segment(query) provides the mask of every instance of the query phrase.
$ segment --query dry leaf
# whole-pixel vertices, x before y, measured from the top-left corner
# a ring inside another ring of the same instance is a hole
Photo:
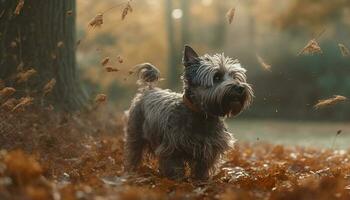
[[[258,55],[256,55],[258,60],[258,61],[263,68],[264,70],[271,71],[271,65],[266,63],[263,58]]]
[[[0,90],[4,88],[5,88],[5,82],[4,81],[0,79]]]
[[[44,86],[43,90],[44,96],[45,96],[50,93],[51,93],[53,89],[56,84],[56,79],[52,78],[54,79],[52,79]]]
[[[227,18],[229,24],[231,24],[234,18],[235,12],[235,8],[231,8],[226,14],[226,18]]]
[[[1,98],[5,98],[10,96],[14,94],[16,91],[14,88],[10,87],[7,87],[3,88],[0,92],[0,96]]]
[[[122,12],[122,14],[121,19],[124,20],[128,13],[133,11],[133,10],[131,6],[130,1],[128,1]]]
[[[124,61],[121,55],[119,55],[117,56],[117,60],[119,63],[123,63]]]
[[[128,75],[131,75],[135,73],[135,71],[133,70],[129,70],[128,73]]]
[[[18,100],[14,98],[11,98],[9,99],[1,105],[1,108],[6,109],[4,110],[10,111],[18,104]]]
[[[19,101],[19,103],[11,110],[14,111],[15,111],[19,109],[19,108],[23,108],[32,104],[33,104],[34,98],[30,97],[22,97]]]
[[[101,62],[101,65],[104,66],[105,66],[109,63],[110,59],[109,57],[105,57]]]
[[[39,163],[31,156],[25,154],[23,151],[19,150],[9,152],[6,156],[5,155],[4,162],[6,166],[6,172],[18,183],[26,183],[32,181],[34,180],[32,179],[38,178],[43,172],[43,170]]]
[[[73,15],[73,11],[72,10],[68,10],[66,14],[68,15],[66,16],[72,16]]]
[[[346,46],[342,44],[338,44],[339,47],[342,54],[342,56],[346,57],[350,56],[350,51]]]
[[[311,39],[313,40],[310,40],[306,46],[300,51],[298,55],[302,55],[300,54],[307,55],[312,54],[323,53],[321,48],[317,42],[316,39]]]
[[[28,81],[29,77],[30,78],[37,73],[37,71],[31,68],[31,69],[28,70],[23,72],[19,72],[16,77],[17,81],[17,83],[20,83]]]
[[[19,65],[18,65],[16,70],[19,71],[17,72],[23,71],[24,67],[24,63],[22,62],[21,61]]]
[[[100,94],[96,95],[95,99],[95,103],[98,104],[99,104],[103,103],[107,101],[107,95],[103,94]]]
[[[346,97],[338,95],[335,95],[331,98],[323,100],[319,100],[319,101],[314,107],[315,109],[319,109],[324,107],[336,104],[340,102],[346,101],[347,99]]]
[[[63,41],[60,41],[57,43],[57,47],[60,48],[64,46],[64,42]]]
[[[100,27],[101,27],[101,26],[103,23],[103,15],[104,14],[100,13],[98,14],[89,22],[89,26],[93,28]]]
[[[78,47],[81,43],[81,39],[79,39],[76,43],[76,47]]]
[[[16,41],[12,41],[10,44],[11,48],[16,48],[17,46],[17,42]]]
[[[19,1],[15,9],[14,13],[15,15],[19,15],[23,7],[25,2],[23,1],[25,0],[19,0]]]
[[[110,72],[116,72],[121,71],[117,68],[114,68],[109,66],[104,68],[107,70],[105,71]]]

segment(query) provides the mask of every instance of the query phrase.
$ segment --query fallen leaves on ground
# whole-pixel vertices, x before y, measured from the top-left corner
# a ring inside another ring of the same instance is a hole
[[[195,181],[189,178],[179,181],[170,180],[159,175],[156,160],[151,156],[145,156],[143,164],[136,173],[128,174],[123,171],[123,124],[120,116],[112,117],[104,111],[97,113],[65,115],[34,110],[26,113],[6,115],[0,112],[0,125],[4,128],[0,130],[0,145],[2,149],[0,153],[0,196],[10,199],[49,199],[54,197],[60,199],[224,199],[269,199],[273,200],[282,199],[349,199],[350,178],[350,152],[345,150],[318,149],[302,147],[288,147],[281,145],[273,145],[261,142],[251,143],[238,143],[234,149],[230,150],[221,162],[211,180],[205,181]]]
[[[317,39],[313,39],[311,40],[307,43],[307,45],[297,54],[300,55],[308,55],[319,54],[323,53],[321,48],[316,40]]]
[[[322,100],[318,100],[320,101],[315,105],[314,106],[315,109],[318,109],[332,105],[334,105],[340,102],[342,102],[347,100],[347,97],[339,95],[335,95],[331,98]]]
[[[227,18],[229,24],[231,24],[234,18],[235,12],[235,8],[231,8],[226,14],[226,18]]]

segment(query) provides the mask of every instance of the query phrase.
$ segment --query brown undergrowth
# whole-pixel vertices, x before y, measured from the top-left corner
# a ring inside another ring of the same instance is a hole
[[[157,170],[155,161],[151,158],[147,158],[138,172],[134,174],[127,174],[123,173],[122,156],[123,152],[122,127],[122,116],[107,114],[106,110],[100,108],[92,113],[60,114],[45,110],[41,111],[31,108],[25,112],[20,113],[8,112],[1,112],[0,157],[0,199],[134,199],[350,199],[350,156],[348,151],[314,149],[298,147],[289,147],[267,144],[259,142],[253,144],[239,143],[227,155],[211,180],[204,182],[197,182],[188,178],[181,181],[174,181],[161,177]]]

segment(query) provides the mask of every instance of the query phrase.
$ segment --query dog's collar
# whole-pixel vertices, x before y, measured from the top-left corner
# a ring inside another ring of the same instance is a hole
[[[185,94],[183,96],[183,102],[186,106],[187,107],[194,112],[195,112],[199,113],[200,111],[200,109],[195,105],[187,98]]]

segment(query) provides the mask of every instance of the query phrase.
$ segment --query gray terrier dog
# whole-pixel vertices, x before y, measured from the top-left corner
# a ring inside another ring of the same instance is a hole
[[[185,174],[185,164],[187,163],[194,179],[207,179],[217,160],[229,147],[233,139],[231,135],[226,129],[223,118],[237,115],[251,104],[253,96],[253,91],[251,87],[246,81],[245,69],[241,67],[238,61],[227,57],[222,54],[198,56],[196,52],[189,46],[185,46],[183,58],[183,63],[185,67],[183,76],[184,92],[180,94],[154,87],[154,83],[158,81],[160,73],[158,69],[149,63],[141,64],[138,69],[139,82],[142,86],[133,100],[129,110],[126,130],[125,157],[125,169],[131,171],[135,170],[141,162],[143,153],[146,148],[158,157],[160,174],[173,179],[182,179]]]

